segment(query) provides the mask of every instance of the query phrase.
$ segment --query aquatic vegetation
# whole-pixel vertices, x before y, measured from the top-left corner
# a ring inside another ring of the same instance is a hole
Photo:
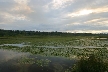
[[[36,63],[36,65],[43,67],[49,66],[49,64],[51,61],[47,59],[42,59],[38,60],[34,63]]]
[[[91,37],[61,37],[44,37],[40,36],[42,37],[28,37],[18,38],[20,37],[15,38],[11,37],[6,39],[0,39],[1,40],[0,43],[0,49],[13,50],[13,51],[30,53],[32,55],[39,55],[45,57],[43,56],[48,57],[61,57],[71,60],[76,59],[74,60],[78,60],[78,64],[76,63],[77,64],[73,67],[72,65],[70,70],[69,68],[65,69],[64,70],[63,66],[58,63],[54,64],[52,64],[55,72],[59,71],[60,72],[64,72],[62,71],[68,72],[72,72],[72,69],[74,69],[74,71],[73,72],[81,72],[76,70],[78,70],[81,65],[85,65],[87,61],[88,64],[91,61],[88,61],[91,54],[95,55],[95,58],[98,59],[100,58],[102,63],[102,64],[106,65],[107,68],[108,66],[108,41],[106,38],[105,40],[99,39],[95,39],[97,38],[92,39]],[[28,67],[24,69],[26,69],[30,66],[35,66],[35,65],[39,67],[49,67],[49,64],[51,64],[51,60],[49,59],[40,59],[25,57],[24,57],[18,60],[18,62],[19,65],[24,65],[22,66],[23,68],[26,64]],[[14,45],[13,46],[11,45],[6,45],[8,44],[19,44],[28,45],[26,46],[19,47]],[[99,61],[95,62],[96,64],[97,65],[98,65],[97,62]],[[83,63],[85,64],[82,64]],[[80,66],[79,65],[80,63]]]

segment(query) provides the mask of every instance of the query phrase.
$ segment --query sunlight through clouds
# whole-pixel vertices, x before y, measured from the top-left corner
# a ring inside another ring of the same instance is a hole
[[[88,10],[84,9],[85,10],[81,10],[77,12],[68,14],[67,16],[73,17],[85,15],[91,14],[93,11],[92,10]]]
[[[102,7],[93,9],[83,9],[76,12],[68,13],[67,16],[70,17],[75,17],[84,15],[88,15],[93,13],[97,14],[98,13],[108,12],[108,6],[106,6]]]
[[[84,9],[86,10],[81,10],[79,13],[79,15],[87,15],[93,12],[91,11],[93,10],[88,10]]]

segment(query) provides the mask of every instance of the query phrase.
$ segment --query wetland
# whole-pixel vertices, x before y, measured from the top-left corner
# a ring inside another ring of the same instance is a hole
[[[76,70],[78,70],[77,66],[80,62],[82,59],[86,61],[86,60],[90,58],[91,55],[96,55],[94,56],[98,59],[99,58],[104,64],[105,62],[106,67],[105,71],[108,71],[108,39],[104,37],[103,38],[99,38],[94,36],[20,36],[15,37],[9,36],[11,37],[0,37],[0,71],[3,72],[39,72],[81,72]],[[85,66],[84,64],[83,68]]]

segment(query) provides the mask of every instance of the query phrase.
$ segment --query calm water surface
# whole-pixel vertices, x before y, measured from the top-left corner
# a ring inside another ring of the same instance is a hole
[[[6,50],[0,49],[0,72],[63,72],[68,69],[70,70],[72,66],[76,61],[75,59],[71,60],[61,57],[49,57],[37,55],[33,55],[29,53],[15,52],[17,51]]]

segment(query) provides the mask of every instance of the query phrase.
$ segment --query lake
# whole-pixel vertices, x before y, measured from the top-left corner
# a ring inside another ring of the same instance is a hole
[[[73,63],[74,65],[76,61],[75,59],[71,59],[71,60],[66,58],[60,57],[54,57],[56,56],[51,57],[45,56],[35,55],[28,53],[14,51],[8,50],[0,49],[0,72],[63,72],[67,70],[71,70],[71,69],[73,65]]]

